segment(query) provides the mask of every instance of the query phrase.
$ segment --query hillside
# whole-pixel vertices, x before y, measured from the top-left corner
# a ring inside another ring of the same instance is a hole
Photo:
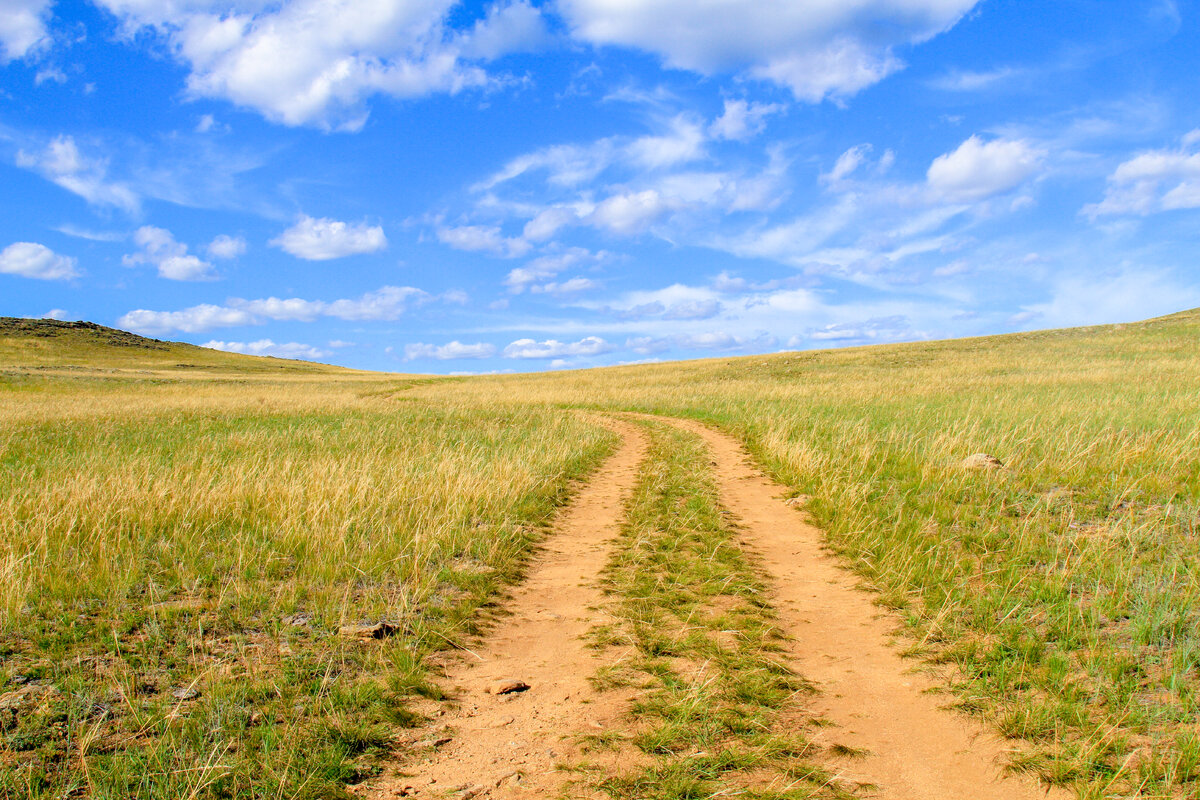
[[[0,368],[79,370],[182,370],[197,369],[210,372],[314,374],[347,372],[341,368],[309,362],[222,352],[189,344],[157,340],[89,322],[67,322],[54,320],[0,317]]]

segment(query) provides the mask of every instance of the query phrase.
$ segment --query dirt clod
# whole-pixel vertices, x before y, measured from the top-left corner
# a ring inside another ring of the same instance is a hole
[[[364,639],[383,639],[398,633],[401,628],[388,622],[373,623],[341,626],[338,631],[340,636]]]
[[[487,689],[487,693],[495,695],[504,695],[523,692],[531,688],[529,684],[519,679],[503,679],[491,683]]]

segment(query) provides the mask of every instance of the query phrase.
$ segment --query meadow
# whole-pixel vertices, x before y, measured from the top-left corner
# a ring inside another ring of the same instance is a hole
[[[616,444],[613,435],[575,409],[636,411],[704,420],[742,439],[760,464],[798,497],[839,554],[904,622],[902,640],[914,661],[946,676],[946,699],[1014,739],[1013,768],[1031,770],[1085,798],[1187,798],[1199,794],[1200,591],[1195,572],[1200,541],[1200,312],[1141,323],[984,338],[543,374],[447,379],[378,375],[244,357],[147,350],[69,338],[70,348],[0,332],[0,692],[0,781],[2,797],[334,797],[374,768],[401,726],[415,722],[411,699],[441,696],[430,657],[476,633],[500,587],[516,579],[555,509]],[[615,565],[609,579],[617,593],[636,597],[640,577]],[[983,451],[1004,462],[1000,470],[964,470],[963,458]],[[651,525],[656,500],[642,493],[631,509],[636,525]],[[641,614],[670,619],[670,609],[630,605],[630,632]],[[675,699],[663,693],[649,710],[669,724]],[[685,543],[699,536],[661,522],[664,535]],[[731,554],[724,569],[753,581]],[[697,525],[711,548],[721,528]]]

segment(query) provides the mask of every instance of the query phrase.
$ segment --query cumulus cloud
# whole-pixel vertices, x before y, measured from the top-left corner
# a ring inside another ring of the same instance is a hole
[[[596,45],[630,46],[658,54],[669,66],[709,74],[734,70],[787,87],[797,99],[811,102],[851,95],[903,66],[892,50],[897,46],[920,42],[951,28],[978,0],[874,0],[870,2],[763,0],[748,4],[739,0],[714,0],[702,4],[689,0],[560,0],[559,8],[575,37]]]
[[[200,346],[207,348],[227,352],[259,356],[270,356],[289,359],[316,360],[327,358],[330,352],[305,344],[295,342],[285,343],[276,343],[270,339],[262,339],[254,342],[217,341],[213,340]]]
[[[57,254],[49,248],[38,243],[26,242],[17,242],[10,245],[0,252],[0,273],[8,274],[43,280],[65,280],[78,277],[77,262],[75,258]]]
[[[496,353],[496,347],[488,343],[480,343],[466,344],[455,340],[444,345],[437,345],[422,343],[414,343],[406,345],[404,349],[406,361],[421,359],[451,360],[466,359],[479,359],[493,357]]]
[[[44,19],[47,15],[53,0],[3,0],[0,4],[0,65],[22,58],[36,49],[45,41],[47,34]]]
[[[288,0],[270,4],[254,0],[195,0],[183,4],[143,0],[100,0],[101,4],[119,17],[130,34],[149,29],[165,40],[174,56],[189,68],[188,89],[192,96],[226,99],[239,106],[254,109],[276,123],[358,130],[368,117],[364,102],[374,94],[405,98],[460,91],[494,82],[477,62],[539,45],[545,36],[541,13],[524,0],[496,4],[486,16],[465,30],[452,30],[446,20],[458,4],[453,0]]]
[[[202,304],[179,311],[156,311],[141,309],[130,311],[118,319],[117,323],[119,327],[146,334],[161,334],[176,331],[191,333],[202,332],[216,328],[258,324],[259,320],[247,311],[209,304]]]
[[[17,166],[35,171],[61,187],[81,197],[92,205],[118,208],[130,213],[136,213],[140,205],[139,198],[127,185],[107,180],[107,160],[100,158],[90,158],[82,154],[73,137],[60,134],[39,151],[19,150],[16,159]]]
[[[709,126],[709,134],[717,139],[746,141],[761,133],[765,129],[767,116],[783,111],[783,106],[779,104],[764,104],[749,102],[745,100],[728,100],[724,102],[724,113]]]
[[[1182,137],[1179,148],[1146,151],[1120,164],[1108,179],[1105,196],[1101,202],[1085,206],[1084,213],[1093,219],[1100,216],[1126,214],[1144,215],[1164,211],[1200,207],[1200,128]]]
[[[615,194],[598,204],[588,217],[589,221],[597,227],[622,235],[631,235],[643,232],[672,208],[676,204],[653,188],[640,191]]]
[[[169,230],[152,226],[143,226],[136,231],[133,238],[135,244],[141,249],[138,253],[124,255],[122,261],[127,267],[142,264],[154,265],[161,277],[172,280],[187,281],[212,280],[216,277],[212,270],[212,264],[188,253],[188,246],[177,241]]]
[[[937,195],[953,201],[974,202],[1013,189],[1035,173],[1040,168],[1045,152],[1022,140],[998,139],[986,142],[974,135],[965,141],[953,152],[937,157],[927,171],[928,185]]]
[[[411,287],[385,286],[357,297],[330,301],[316,301],[297,298],[282,299],[273,297],[250,300],[233,298],[223,306],[203,304],[178,311],[157,311],[140,309],[128,312],[117,321],[121,327],[144,333],[199,332],[220,328],[263,324],[266,320],[310,322],[322,317],[331,317],[352,321],[395,320],[411,307],[429,302],[432,298],[427,292]]]
[[[614,348],[603,339],[595,336],[588,336],[576,342],[562,342],[552,339],[539,342],[530,338],[525,338],[514,341],[504,348],[503,353],[504,358],[521,359],[549,359],[576,356],[591,356],[608,352]]]
[[[483,252],[506,258],[515,258],[527,254],[533,245],[521,238],[504,237],[499,227],[466,225],[457,227],[438,227],[437,236],[440,241],[455,249],[471,252]]]
[[[349,223],[328,218],[314,218],[304,215],[298,221],[269,243],[299,258],[316,261],[329,260],[357,254],[374,253],[387,247],[387,239],[381,226],[371,226],[366,223]]]
[[[217,236],[207,245],[206,252],[210,258],[227,260],[235,258],[245,253],[248,245],[243,237],[233,237],[223,234]]]

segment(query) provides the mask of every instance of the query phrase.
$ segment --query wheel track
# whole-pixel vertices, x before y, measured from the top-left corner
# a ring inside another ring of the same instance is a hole
[[[618,725],[627,705],[621,696],[595,692],[589,681],[599,660],[583,637],[603,615],[598,609],[604,600],[598,581],[622,522],[625,502],[635,483],[646,449],[646,437],[634,423],[606,418],[603,422],[622,437],[622,444],[556,519],[552,531],[524,581],[502,603],[506,612],[485,641],[454,658],[448,669],[447,684],[457,687],[457,705],[411,736],[408,746],[423,742],[422,755],[410,757],[358,791],[367,798],[421,797],[521,798],[558,797],[566,778],[555,766],[576,756],[576,736]],[[498,696],[487,691],[495,681],[513,678],[529,683],[528,691]]]

